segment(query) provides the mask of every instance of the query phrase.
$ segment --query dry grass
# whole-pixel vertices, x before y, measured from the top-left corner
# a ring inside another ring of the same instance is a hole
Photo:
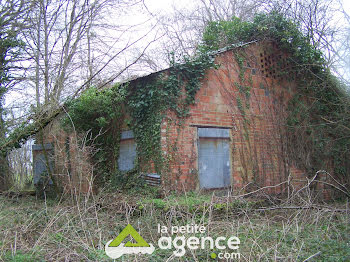
[[[308,201],[283,201],[276,205],[270,201],[254,198],[248,199],[231,196],[218,196],[192,193],[182,196],[170,196],[164,199],[155,199],[150,195],[120,194],[104,194],[73,200],[39,200],[34,197],[12,198],[0,197],[0,260],[5,261],[111,261],[105,254],[103,249],[106,242],[114,237],[130,222],[147,241],[156,245],[156,251],[151,255],[123,256],[119,261],[216,261],[209,257],[212,250],[203,250],[187,251],[184,257],[175,258],[172,250],[161,250],[157,248],[157,242],[160,236],[157,231],[157,225],[184,225],[192,223],[206,226],[208,235],[213,237],[237,235],[241,241],[240,249],[241,261],[350,261],[350,210],[347,202],[328,205]]]

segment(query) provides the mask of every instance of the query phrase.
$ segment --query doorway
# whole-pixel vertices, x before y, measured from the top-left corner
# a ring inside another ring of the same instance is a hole
[[[223,188],[230,186],[231,182],[230,169],[231,171],[230,162],[230,136],[229,129],[215,128],[198,128],[198,158],[199,176],[200,188],[206,189]]]

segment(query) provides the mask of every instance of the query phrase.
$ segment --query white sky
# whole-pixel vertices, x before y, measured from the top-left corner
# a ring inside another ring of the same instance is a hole
[[[190,7],[194,5],[194,2],[190,0],[145,0],[145,3],[151,12],[155,12],[159,11],[164,12],[171,12],[174,6],[179,9],[187,7]]]
[[[349,14],[350,12],[350,1],[348,0],[342,0],[342,3],[345,11]]]
[[[170,10],[171,10],[174,5],[179,8],[186,7],[190,7],[194,5],[194,1],[188,0],[145,0],[145,2],[150,11],[155,11],[153,12],[159,11],[166,12]],[[340,0],[343,6],[345,11],[347,11],[347,13],[350,13],[350,1],[348,0]]]

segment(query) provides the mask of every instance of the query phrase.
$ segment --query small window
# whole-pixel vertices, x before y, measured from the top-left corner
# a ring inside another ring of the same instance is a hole
[[[136,152],[136,145],[133,132],[131,131],[122,131],[120,144],[120,148],[118,162],[118,166],[120,171],[127,171],[133,169],[135,164]]]

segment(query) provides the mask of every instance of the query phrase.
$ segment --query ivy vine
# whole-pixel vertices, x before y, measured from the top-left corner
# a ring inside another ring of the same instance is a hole
[[[89,132],[93,138],[94,145],[100,149],[93,155],[93,160],[96,165],[98,175],[100,181],[124,186],[134,184],[136,178],[140,172],[152,171],[153,165],[157,173],[161,173],[165,160],[162,155],[161,148],[161,125],[169,110],[175,112],[179,120],[178,125],[189,115],[189,106],[195,102],[195,96],[200,88],[200,82],[208,68],[215,66],[213,56],[199,52],[196,56],[179,61],[171,60],[171,67],[162,73],[155,74],[103,90],[99,90],[93,87],[88,90],[77,99],[68,103],[69,117],[63,118],[62,123],[65,128],[75,128],[78,133]],[[121,130],[125,122],[134,132],[137,148],[137,163],[134,169],[126,173],[118,171],[117,161],[119,156],[119,145]]]
[[[164,161],[161,151],[161,124],[169,110],[174,111],[180,121],[186,118],[189,113],[189,106],[195,102],[195,96],[200,88],[200,81],[204,76],[207,69],[215,66],[214,61],[214,57],[206,53],[199,52],[195,57],[191,58],[185,57],[184,60],[179,62],[174,59],[171,62],[171,66],[168,70],[161,74],[144,78],[137,80],[133,87],[129,91],[127,98],[127,102],[128,110],[131,114],[132,122],[132,129],[134,132],[137,145],[137,151],[144,168],[148,164],[153,163],[156,171],[160,173],[163,167]]]
[[[119,142],[122,124],[123,114],[123,104],[125,97],[126,91],[124,87],[117,84],[111,88],[107,88],[102,90],[92,87],[87,90],[77,99],[68,102],[67,107],[69,112],[68,116],[62,118],[62,125],[69,134],[74,130],[79,134],[83,134],[84,139],[83,142],[95,147],[95,153],[91,156],[94,163],[96,171],[97,183],[104,183],[114,181],[114,175],[117,169],[117,161],[119,154]]]
[[[297,21],[293,21],[284,17],[283,14],[274,11],[267,14],[259,14],[250,22],[244,22],[237,18],[227,21],[210,22],[204,32],[201,49],[207,51],[217,50],[224,47],[231,46],[252,41],[273,40],[282,51],[289,54],[288,61],[291,65],[289,71],[281,72],[286,77],[290,76],[297,84],[298,89],[294,99],[290,100],[289,115],[286,123],[289,129],[290,149],[290,156],[313,174],[315,170],[325,169],[325,164],[333,164],[335,174],[350,183],[350,166],[347,160],[350,150],[350,138],[348,134],[350,127],[350,119],[348,115],[350,108],[350,100],[345,87],[331,72],[321,51],[316,47],[312,45],[310,39],[302,33]],[[238,64],[242,64],[240,57],[236,57]],[[333,159],[333,163],[329,163],[329,159]]]

